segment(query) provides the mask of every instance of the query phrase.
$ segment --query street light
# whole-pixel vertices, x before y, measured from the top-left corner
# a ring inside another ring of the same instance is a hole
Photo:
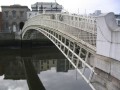
[[[55,1],[56,7],[55,5],[56,8],[56,12],[57,10],[57,4],[56,0]]]

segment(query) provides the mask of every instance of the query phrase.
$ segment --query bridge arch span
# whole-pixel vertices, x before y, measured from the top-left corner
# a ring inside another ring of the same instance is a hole
[[[63,33],[56,30],[41,26],[33,26],[35,25],[26,27],[22,33],[22,38],[23,40],[26,35],[28,31],[29,33],[27,34],[31,34],[33,30],[37,31],[41,33],[51,41],[61,52],[71,63],[77,70],[79,73],[84,79],[91,87],[94,90],[94,88],[92,84],[90,83],[90,79],[91,80],[94,73],[94,70],[92,66],[89,61],[92,57],[92,56],[95,52],[88,47],[87,48],[86,44],[79,43],[75,43],[77,42],[73,37],[68,34]],[[86,74],[86,69],[89,72],[87,76]]]
[[[120,33],[119,34],[120,29],[115,23],[114,14],[112,13],[98,16],[100,17],[93,17],[67,14],[63,14],[59,13],[61,14],[54,14],[55,18],[52,18],[52,14],[42,14],[34,17],[28,20],[25,24],[22,30],[22,37],[24,40],[24,37],[30,29],[33,29],[38,31],[44,35],[54,43],[57,48],[58,48],[77,70],[91,87],[92,87],[93,90],[100,87],[103,89],[103,87],[106,89],[110,88],[108,84],[112,82],[111,86],[112,85],[117,82],[113,80],[111,81],[105,77],[112,75],[110,76],[117,78],[118,82],[120,73],[115,71],[117,70],[111,67],[114,67],[119,70],[119,65],[117,60],[119,60],[119,40],[118,38]],[[89,75],[88,72],[86,77],[86,70],[88,71],[89,68]],[[61,15],[62,15],[62,19],[61,21],[59,17]],[[106,80],[105,82],[101,81],[104,78]],[[93,85],[98,85],[94,89]],[[106,35],[109,39],[104,38]],[[102,78],[101,80],[101,75],[103,75]],[[107,76],[103,76],[105,75],[105,72]],[[113,30],[111,33],[111,29]],[[108,56],[106,54],[107,52]],[[113,87],[116,88],[116,86]],[[78,66],[80,65],[81,67]]]
[[[25,33],[23,38],[21,39],[26,40],[31,40],[29,39],[35,40],[39,40],[37,39],[42,40],[50,40],[45,36],[38,30],[34,28],[30,28],[32,29],[27,30]]]

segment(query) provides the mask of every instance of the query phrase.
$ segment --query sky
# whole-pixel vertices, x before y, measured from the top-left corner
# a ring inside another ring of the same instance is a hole
[[[56,2],[62,5],[63,5],[63,6],[65,10],[71,12],[69,13],[74,13],[79,14],[77,13],[81,14],[85,14],[85,13],[87,14],[92,13],[96,10],[100,10],[104,13],[111,12],[115,12],[113,13],[119,14],[120,12],[120,0],[56,0]],[[31,4],[33,4],[37,2],[55,2],[55,0],[0,0],[0,6],[5,5],[10,5],[17,4],[26,5],[30,8],[31,8]],[[1,8],[0,10],[1,12]]]

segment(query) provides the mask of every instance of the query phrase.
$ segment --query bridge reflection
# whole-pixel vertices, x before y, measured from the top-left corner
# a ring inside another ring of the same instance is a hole
[[[51,67],[56,67],[56,71],[59,72],[66,72],[71,69],[75,69],[74,68],[70,63],[54,46],[49,46],[51,47],[40,47],[38,50],[38,48],[16,49],[2,49],[0,50],[4,52],[0,52],[0,75],[4,75],[4,79],[10,79],[14,80],[27,79],[27,82],[30,90],[45,90],[45,88],[41,81],[37,75],[38,74],[43,71],[47,71],[45,70],[51,69]],[[79,67],[81,66],[79,63]]]

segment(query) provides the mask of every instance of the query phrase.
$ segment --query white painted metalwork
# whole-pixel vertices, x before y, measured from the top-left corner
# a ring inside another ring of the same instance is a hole
[[[97,51],[97,54],[113,58],[120,61],[119,53],[120,51],[120,40],[118,39],[120,36],[120,28],[118,28],[114,22],[114,17],[113,13],[110,13],[99,17],[93,18],[95,17],[91,17],[76,15],[65,14],[59,13],[61,14],[42,14],[34,17],[28,20],[25,24],[22,31],[22,38],[25,39],[30,39],[34,34],[35,29],[43,34],[55,44],[55,45],[62,53],[71,63],[77,70],[85,80],[91,87],[94,90],[96,90],[95,89],[92,84],[92,78],[95,73],[94,70],[94,61],[91,61],[91,59],[93,59]],[[86,69],[87,71],[89,70],[90,71],[87,77],[86,73]],[[97,50],[96,47],[96,45],[97,46]],[[96,34],[97,31],[97,35]],[[97,36],[97,40],[96,39]]]
[[[84,71],[85,73],[84,69],[87,68],[91,71],[91,73],[94,73],[94,71],[93,67],[92,67],[86,62],[88,58],[87,58],[89,53],[87,50],[86,53],[87,51],[86,58],[85,57],[86,61],[83,60],[82,57],[78,56],[82,53],[84,52],[76,53],[75,52],[76,49],[77,51],[76,47],[76,43],[71,44],[72,41],[68,40],[66,37],[62,36],[55,32],[55,34],[51,33],[51,30],[46,29],[48,30],[41,28],[35,28],[33,29],[37,30],[43,34],[52,41],[55,45],[63,54],[71,63],[77,70],[79,73],[91,87],[93,90],[95,90],[95,89],[92,84],[91,85],[90,79],[88,79],[84,76]],[[57,38],[57,34],[58,35],[65,39],[66,38],[67,39],[69,43],[67,47],[67,45],[66,41],[65,43],[63,39],[59,38]],[[81,67],[79,70],[78,64],[81,63],[84,65],[84,66],[82,70],[81,71]],[[90,78],[91,78],[91,74],[90,73],[89,77]],[[75,62],[73,61],[78,60]],[[81,46],[80,48],[82,48]],[[67,54],[66,52],[67,50]]]
[[[26,23],[25,27],[26,26],[27,28],[27,25],[41,25],[46,26],[52,28],[54,28],[62,32],[64,31],[65,32],[71,34],[77,38],[78,38],[83,41],[88,43],[93,46],[96,46],[96,22],[95,20],[97,19],[93,18],[80,16],[71,15],[63,14],[42,14],[43,15],[39,15],[35,17],[34,17],[27,22]],[[54,15],[54,17],[57,16],[58,18],[58,19],[54,18],[52,18],[52,15]],[[63,18],[62,21],[59,19],[60,15],[61,16]],[[72,18],[74,19],[71,19]],[[76,18],[78,19],[75,19]]]
[[[96,51],[96,27],[95,18],[80,16],[75,15],[59,14],[46,14],[42,15],[39,15],[35,17],[34,17],[25,23],[25,26],[23,27],[22,34],[22,38],[25,39],[25,38],[29,39],[33,32],[31,29],[33,30],[33,29],[38,31],[45,35],[48,38],[52,41],[55,45],[63,54],[71,63],[77,70],[79,73],[84,79],[91,87],[94,90],[95,90],[91,82],[91,77],[92,79],[93,74],[95,74],[94,70],[94,66],[90,65],[89,61],[90,55],[94,55]],[[89,70],[91,72],[88,76],[90,77],[85,76],[85,69]]]

